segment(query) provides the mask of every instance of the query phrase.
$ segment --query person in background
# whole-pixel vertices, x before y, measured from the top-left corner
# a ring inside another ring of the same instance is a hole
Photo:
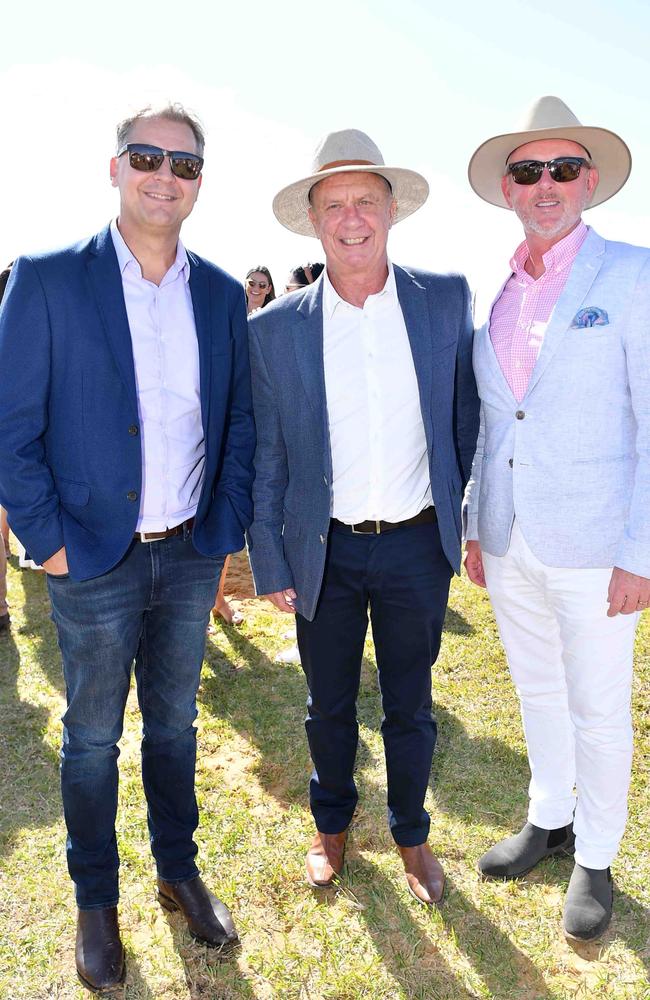
[[[510,261],[510,273],[475,339],[474,365],[481,401],[481,430],[466,499],[466,569],[472,582],[487,587],[520,701],[531,772],[528,819],[522,830],[491,847],[477,863],[485,878],[517,879],[551,854],[576,853],[564,906],[564,930],[569,939],[590,940],[601,936],[611,920],[613,893],[611,870],[625,828],[632,755],[631,691],[635,629],[650,598],[650,249],[604,240],[582,220],[583,212],[618,193],[630,175],[631,155],[622,138],[607,129],[583,126],[562,100],[548,95],[536,101],[519,129],[488,139],[473,154],[468,171],[474,192],[494,206],[515,211],[525,235]]]
[[[291,271],[288,276],[284,291],[287,293],[294,291],[309,285],[316,281],[326,266],[322,263],[310,263],[296,268]]]
[[[271,275],[269,270],[264,266],[258,266],[248,271],[245,280],[245,288],[247,303],[247,313],[249,314],[255,310],[263,307],[275,299],[275,292]]]
[[[265,266],[258,266],[248,271],[245,280],[245,288],[247,307],[247,314],[266,305],[275,299],[275,292],[270,272]],[[244,616],[240,611],[233,609],[225,597],[225,589],[231,555],[227,555],[222,570],[212,612],[212,617],[215,621],[220,618],[226,625],[240,626],[244,621]]]

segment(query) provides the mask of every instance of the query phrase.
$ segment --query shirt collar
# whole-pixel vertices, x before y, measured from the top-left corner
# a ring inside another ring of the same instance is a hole
[[[140,265],[124,240],[117,226],[117,219],[112,219],[110,229],[121,275],[123,275],[127,267],[137,268],[137,273],[141,278],[142,274]],[[176,257],[174,262],[167,273],[171,275],[172,280],[182,271],[184,280],[187,284],[190,274],[189,260],[185,249],[179,237],[177,245]]]
[[[338,308],[358,309],[358,308],[340,297],[331,282],[326,267],[323,273],[323,296],[322,305],[324,318],[330,321]],[[389,259],[388,264],[388,276],[383,289],[373,295],[369,296],[367,300],[384,298],[397,300],[397,291],[393,265]]]
[[[555,244],[543,255],[542,259],[546,274],[557,273],[572,264],[589,231],[589,227],[581,220],[573,230]],[[527,241],[523,241],[517,248],[510,262],[511,271],[518,277],[530,277],[523,268],[529,256]]]

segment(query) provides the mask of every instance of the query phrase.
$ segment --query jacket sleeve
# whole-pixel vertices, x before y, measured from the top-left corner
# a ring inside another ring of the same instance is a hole
[[[244,292],[238,287],[230,304],[230,320],[233,345],[233,373],[228,410],[228,421],[221,468],[215,491],[215,504],[218,510],[228,504],[234,510],[240,529],[246,529],[252,520],[252,506],[253,456],[255,448],[255,427],[252,408],[247,325]]]
[[[629,388],[636,425],[636,451],[637,461],[627,520],[614,565],[635,574],[650,578],[650,453],[650,338],[649,334],[650,300],[650,260],[642,269],[633,294],[628,326],[624,342],[625,346]]]
[[[284,555],[283,538],[284,500],[288,479],[288,467],[286,450],[279,413],[271,379],[261,345],[261,316],[249,324],[249,336],[254,410],[257,432],[257,443],[255,457],[255,478],[253,490],[254,518],[247,535],[250,561],[257,594],[263,595],[294,587],[293,576]]]
[[[466,280],[461,278],[463,298],[461,328],[458,342],[455,377],[454,408],[454,432],[458,459],[464,487],[470,476],[476,445],[479,426],[479,402],[472,362],[473,337],[474,333],[470,293]]]
[[[21,258],[14,265],[0,312],[0,499],[7,512],[11,527],[35,561],[42,563],[64,545],[59,503],[52,472],[46,461],[45,437],[48,426],[48,409],[51,374],[51,332],[46,295],[35,264],[30,258]]]

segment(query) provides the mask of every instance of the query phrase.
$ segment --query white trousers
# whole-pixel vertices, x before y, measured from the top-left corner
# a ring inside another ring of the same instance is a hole
[[[634,637],[639,614],[607,616],[607,592],[612,569],[557,568],[544,565],[532,554],[515,520],[508,552],[502,558],[483,553],[485,579],[512,677],[519,696],[531,771],[529,821],[542,829],[555,829],[574,821],[577,862],[586,867],[600,869],[608,867],[615,856],[625,827],[632,755],[632,730],[630,709]]]

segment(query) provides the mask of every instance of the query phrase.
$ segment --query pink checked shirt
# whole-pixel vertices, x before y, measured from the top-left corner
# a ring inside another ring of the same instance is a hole
[[[588,232],[588,227],[582,222],[542,256],[545,273],[535,281],[523,268],[529,255],[526,240],[519,246],[510,262],[512,274],[492,307],[490,318],[490,336],[499,364],[516,400],[520,401],[524,396],[543,341],[546,329],[554,308],[567,280],[571,266]]]

